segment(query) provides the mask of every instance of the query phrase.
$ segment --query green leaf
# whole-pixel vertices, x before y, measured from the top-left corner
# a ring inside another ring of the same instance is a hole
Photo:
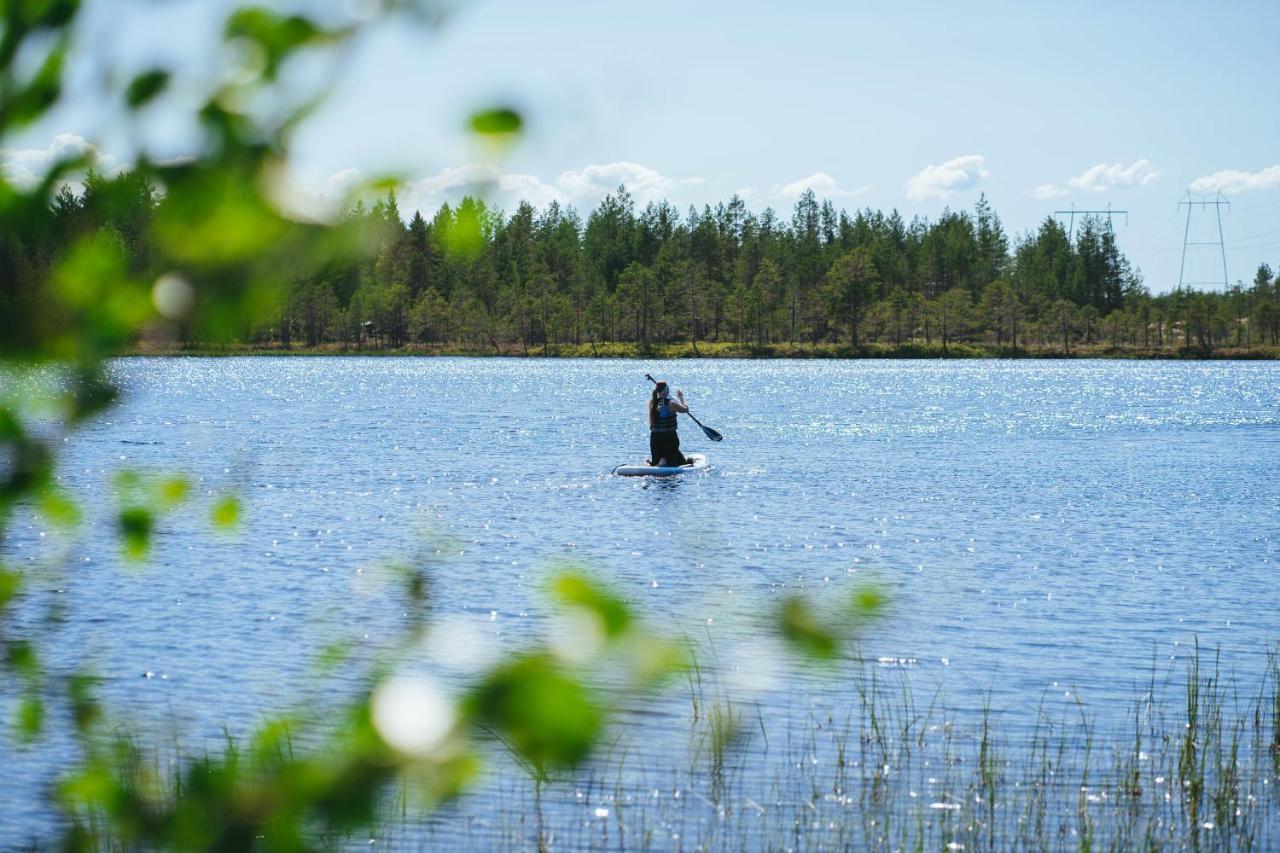
[[[151,227],[157,248],[167,254],[173,262],[184,267],[197,287],[197,307],[203,307],[206,300],[238,296],[238,289],[230,286],[242,283],[251,265],[271,262],[282,263],[292,241],[300,237],[298,224],[285,221],[254,189],[263,176],[257,169],[247,166],[243,169],[200,170],[189,172],[176,171],[168,176],[169,194],[164,205],[157,210]],[[235,138],[249,131],[233,126],[237,119],[214,110],[208,113],[233,124],[218,130]],[[201,270],[222,274],[211,278],[201,278]],[[227,267],[234,267],[234,277],[224,282]],[[147,304],[151,307],[151,292],[147,289]]]
[[[523,121],[519,113],[513,109],[505,107],[499,107],[477,112],[471,116],[469,124],[472,132],[485,136],[511,136],[521,132]]]
[[[50,50],[44,61],[28,83],[0,100],[0,131],[9,131],[33,122],[47,111],[60,98],[62,90],[62,72],[69,45],[68,39],[64,36],[54,48]]]
[[[83,765],[59,785],[58,792],[59,798],[66,806],[86,808],[103,808],[113,801],[118,800],[122,792],[116,779],[100,762]],[[91,849],[91,844],[83,849]]]
[[[317,657],[316,666],[319,671],[325,673],[329,672],[349,659],[353,650],[352,645],[345,641],[336,641],[323,648]]]
[[[834,656],[839,645],[836,634],[821,624],[817,616],[807,602],[799,597],[790,597],[783,602],[778,620],[782,635],[796,650],[806,655],[822,659],[828,659]]]
[[[632,617],[629,609],[624,602],[583,575],[576,573],[563,573],[553,579],[552,590],[557,599],[565,604],[586,610],[598,618],[607,638],[616,639],[631,627]]]
[[[149,290],[130,277],[128,269],[128,249],[122,233],[115,229],[105,228],[76,242],[64,255],[54,271],[54,281],[63,309],[74,313],[75,321],[64,335],[55,342],[56,354],[64,358],[92,362],[103,355],[112,354],[133,336],[153,314]],[[77,376],[76,396],[96,401],[109,385],[96,367]]]
[[[130,109],[138,109],[159,95],[166,87],[170,78],[170,73],[162,69],[152,69],[133,78],[126,90],[125,97],[126,102]]]
[[[228,20],[225,30],[225,36],[228,41],[243,39],[259,47],[263,54],[263,77],[268,80],[274,79],[282,63],[297,50],[308,45],[333,40],[339,34],[326,31],[319,27],[310,19],[300,15],[284,16],[263,7],[245,7],[234,12]]]
[[[636,635],[629,639],[626,645],[635,679],[642,685],[656,684],[670,676],[688,669],[690,665],[689,649],[684,645],[668,641],[659,637],[644,635]]]
[[[426,601],[429,593],[429,583],[426,573],[416,570],[409,570],[407,574],[407,592],[411,600],[416,604],[420,604]]]
[[[39,0],[39,2],[13,3],[5,5],[6,14],[23,18],[24,25],[31,29],[53,29],[63,27],[73,19],[80,6],[79,0]]]
[[[8,443],[23,439],[26,434],[15,410],[0,405],[0,442]]]
[[[42,513],[51,523],[64,528],[70,528],[76,526],[82,517],[78,506],[63,493],[52,487],[42,490],[39,499],[39,506]]]
[[[868,620],[878,615],[886,604],[886,597],[876,586],[866,585],[853,591],[842,607],[826,607],[818,611],[802,598],[794,596],[784,600],[778,615],[778,627],[784,639],[798,652],[810,657],[825,660],[835,657],[841,643],[855,633]]]
[[[470,784],[480,776],[481,760],[471,752],[460,752],[445,756],[442,760],[408,766],[404,771],[405,779],[415,787],[423,806],[429,809],[443,802],[460,796]]]
[[[246,748],[246,752],[256,767],[272,767],[284,765],[293,760],[292,726],[287,719],[273,719],[264,723],[254,732]]]
[[[29,743],[37,737],[43,729],[45,714],[44,704],[37,698],[29,695],[20,701],[15,720],[18,737],[21,742]]]
[[[188,497],[191,488],[190,483],[185,477],[175,476],[163,480],[159,486],[159,492],[161,503],[166,509],[171,508],[184,501]]]
[[[121,511],[118,518],[118,524],[125,548],[126,555],[132,559],[139,559],[145,556],[149,547],[151,534],[154,526],[154,517],[150,510],[137,506],[127,508]]]
[[[7,606],[20,592],[22,584],[22,577],[18,572],[0,568],[0,614]]]
[[[239,499],[233,495],[228,494],[219,499],[214,505],[211,512],[211,519],[214,525],[221,528],[232,528],[239,523],[242,511]]]
[[[50,480],[52,463],[49,450],[42,444],[29,436],[15,412],[0,405],[0,454],[7,455],[6,466],[0,470],[0,523],[14,502],[46,486]]]
[[[91,676],[80,674],[72,677],[69,682],[68,691],[70,697],[73,716],[78,730],[85,731],[95,723],[100,715],[100,708],[93,692],[98,680]]]
[[[516,660],[491,672],[465,704],[468,713],[477,723],[495,728],[506,743],[542,777],[550,768],[571,768],[584,760],[599,738],[603,724],[603,713],[583,684],[566,674],[549,655],[533,654]]]
[[[887,601],[886,596],[879,588],[872,586],[865,586],[855,591],[852,602],[852,609],[855,616],[863,618],[869,618],[879,614],[885,608]]]
[[[113,477],[115,486],[118,492],[126,496],[135,497],[141,492],[142,478],[138,472],[132,469],[124,468],[116,471]]]
[[[5,658],[7,666],[22,678],[31,681],[39,676],[39,663],[34,649],[29,642],[22,640],[12,640],[7,643],[5,649]]]

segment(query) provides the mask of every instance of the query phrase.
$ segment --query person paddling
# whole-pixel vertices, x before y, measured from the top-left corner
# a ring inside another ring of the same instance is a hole
[[[680,467],[690,463],[680,451],[677,427],[677,413],[688,413],[688,408],[684,400],[683,392],[678,389],[676,393],[678,400],[671,400],[669,387],[666,382],[658,381],[655,385],[648,407],[648,417],[650,429],[650,459],[646,461],[650,466],[667,467]]]

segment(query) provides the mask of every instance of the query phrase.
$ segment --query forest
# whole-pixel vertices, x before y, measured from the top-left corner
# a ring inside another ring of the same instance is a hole
[[[693,354],[1015,354],[1019,352],[1207,355],[1216,351],[1271,356],[1280,342],[1280,282],[1267,264],[1225,292],[1185,290],[1153,295],[1120,250],[1108,220],[1086,217],[1070,234],[1060,221],[1047,217],[1034,232],[1010,236],[984,196],[971,211],[945,209],[935,221],[868,209],[848,212],[806,191],[786,219],[769,207],[756,214],[739,198],[682,212],[664,200],[639,208],[622,185],[585,215],[554,202],[541,211],[523,202],[509,215],[472,196],[438,209],[430,219],[401,210],[394,193],[349,206],[341,223],[358,236],[359,249],[285,269],[232,328],[213,332],[181,321],[148,332],[139,343],[184,350],[225,343],[266,349],[405,350],[519,354],[647,354],[678,343]],[[162,221],[167,195],[140,171],[107,176],[90,171],[78,191],[64,184],[26,233],[0,235],[0,269],[12,276],[8,297],[57,311],[49,292],[65,248],[90,235],[109,248],[132,278],[146,282],[163,278],[153,223]]]

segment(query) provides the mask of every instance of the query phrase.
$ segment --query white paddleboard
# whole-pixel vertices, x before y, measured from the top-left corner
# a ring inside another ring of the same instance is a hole
[[[692,464],[675,467],[664,467],[645,465],[621,465],[612,470],[614,474],[622,476],[669,476],[682,474],[703,469],[709,465],[705,454],[694,454],[686,454],[686,458]]]

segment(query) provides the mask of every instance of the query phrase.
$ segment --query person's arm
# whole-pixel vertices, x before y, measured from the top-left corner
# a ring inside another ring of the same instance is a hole
[[[678,389],[676,393],[679,401],[669,399],[668,404],[674,408],[677,412],[684,413],[688,413],[689,410],[684,400],[683,391]]]

